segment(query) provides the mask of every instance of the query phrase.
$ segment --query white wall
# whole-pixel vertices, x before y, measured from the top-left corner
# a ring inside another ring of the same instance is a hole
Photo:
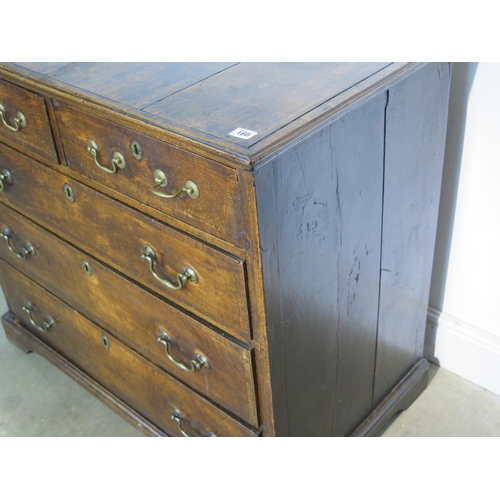
[[[500,63],[462,63],[454,65],[443,184],[429,314],[430,332],[436,332],[434,355],[442,366],[500,395]]]

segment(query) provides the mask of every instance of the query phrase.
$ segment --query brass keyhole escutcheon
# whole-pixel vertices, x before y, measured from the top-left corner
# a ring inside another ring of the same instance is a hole
[[[75,195],[73,190],[69,184],[64,184],[63,190],[65,195],[70,202],[74,202],[75,200]]]
[[[103,346],[106,350],[109,350],[110,348],[110,344],[106,336],[103,335],[101,338],[101,342]]]
[[[143,156],[142,148],[138,142],[134,140],[135,141],[132,141],[130,146],[133,157],[138,160],[142,160]]]
[[[90,276],[94,275],[92,269],[90,265],[87,261],[83,261],[82,264],[82,266],[85,272]]]

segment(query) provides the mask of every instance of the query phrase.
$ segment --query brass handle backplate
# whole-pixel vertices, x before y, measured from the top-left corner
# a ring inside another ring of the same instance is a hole
[[[160,335],[157,339],[157,341],[165,346],[165,352],[169,360],[176,366],[184,371],[189,372],[194,372],[203,368],[211,368],[207,358],[201,353],[197,354],[195,358],[189,361],[189,365],[183,362],[176,360],[173,356],[170,351],[170,346],[173,342],[171,337],[164,329],[160,328],[159,331]]]
[[[182,272],[177,274],[177,283],[174,283],[158,275],[154,268],[154,262],[156,259],[156,252],[148,245],[144,245],[141,259],[149,262],[151,272],[154,278],[171,290],[179,290],[185,286],[189,282],[195,284],[198,280],[198,274],[189,266],[183,268]]]
[[[13,120],[14,125],[11,125],[7,122],[5,108],[1,103],[0,105],[0,116],[3,123],[5,127],[14,132],[18,132],[22,128],[26,127],[26,118],[22,112],[18,111],[16,116]]]
[[[90,138],[87,142],[87,151],[91,153],[94,159],[95,164],[102,170],[108,173],[116,173],[116,169],[117,167],[121,169],[125,168],[126,164],[126,160],[122,154],[118,152],[113,153],[111,162],[113,166],[110,168],[100,164],[98,160],[99,147],[95,141]]]
[[[6,169],[3,169],[0,173],[0,192],[4,191],[5,187],[12,184],[12,179],[10,171]]]
[[[179,432],[185,437],[216,437],[213,432],[202,432],[198,434],[200,435],[193,436],[187,433],[186,432],[183,427],[183,422],[185,418],[182,414],[177,408],[173,408],[172,411],[171,419],[178,423]]]
[[[35,256],[36,254],[35,248],[29,243],[22,247],[19,252],[14,249],[11,244],[11,240],[12,236],[11,231],[7,228],[3,228],[2,232],[0,232],[0,237],[6,240],[9,251],[13,253],[19,258],[25,260],[31,255]]]
[[[165,192],[158,189],[160,187],[167,187],[168,181],[166,174],[160,169],[156,169],[154,173],[154,179],[155,183],[152,189],[152,193],[160,197],[170,199],[175,198],[181,194],[182,192],[186,192],[192,199],[198,199],[200,196],[200,192],[198,186],[194,182],[190,180],[186,180],[183,187],[174,192],[169,194]]]
[[[40,325],[34,321],[32,314],[34,311],[33,305],[29,302],[26,302],[26,305],[22,308],[24,312],[26,312],[32,325],[33,325],[40,331],[45,333],[55,325],[55,321],[50,317],[46,320]]]

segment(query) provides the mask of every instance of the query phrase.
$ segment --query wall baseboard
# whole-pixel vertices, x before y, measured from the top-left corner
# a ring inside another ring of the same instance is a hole
[[[454,373],[490,391],[500,395],[500,336],[476,327],[453,316],[430,307],[428,311],[425,355],[429,360]]]

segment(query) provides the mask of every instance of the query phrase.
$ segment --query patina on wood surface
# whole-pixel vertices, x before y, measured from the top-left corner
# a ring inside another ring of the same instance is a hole
[[[182,435],[176,421],[171,418],[177,408],[184,418],[183,423],[186,431],[196,436],[211,433],[217,436],[256,436],[255,431],[240,423],[133,351],[128,348],[110,334],[46,291],[4,262],[0,260],[0,272],[3,282],[9,282],[10,286],[6,292],[6,296],[10,311],[16,316],[22,326],[114,394],[119,398],[145,416],[169,434],[176,436]],[[45,331],[40,331],[51,319],[54,324]],[[26,308],[29,301],[31,311],[28,316]]]
[[[386,144],[384,210],[382,245],[381,278],[376,371],[374,389],[374,405],[378,404],[422,356],[423,350],[437,222],[446,130],[450,76],[450,68],[448,63],[435,63],[422,68],[414,77],[397,84],[389,90],[386,123]]]
[[[193,342],[197,340],[228,370],[216,381],[206,378],[206,387],[174,373],[175,383],[204,401],[254,435],[370,435],[397,409],[409,404],[426,387],[425,366],[420,362],[442,160],[450,65],[418,63],[295,63],[158,66],[151,64],[47,63],[0,64],[0,80],[43,100],[58,155],[53,159],[22,141],[0,146],[0,160],[12,175],[0,201],[27,217],[44,229],[34,240],[41,253],[46,242],[63,240],[80,249],[63,244],[67,262],[87,251],[100,295],[115,297],[117,286],[154,309],[160,304],[172,314],[170,327]],[[186,205],[163,209],[145,194],[151,187],[135,168],[109,177],[99,170],[86,148],[86,129],[103,134],[106,152],[128,146],[128,130],[138,135],[149,150],[175,159],[173,181],[204,170],[206,185],[214,187],[199,212]],[[75,283],[13,258],[3,246],[3,256],[71,306],[106,329],[120,359],[110,360],[115,370],[137,370],[139,382],[156,379],[151,370],[169,377],[149,338],[112,328],[124,302],[118,297],[108,313],[80,294],[92,286],[75,291]],[[22,349],[39,351],[137,423],[148,422],[151,434],[171,433],[173,429],[148,410],[152,403],[130,393],[109,373],[83,374],[84,359],[73,361],[69,344],[67,361],[51,347],[10,317],[4,320],[9,335]],[[173,277],[188,264],[196,270],[200,282],[187,285],[180,293],[169,291],[155,279],[139,254],[146,243],[157,252],[156,268],[163,278]],[[187,408],[197,430],[208,415]],[[229,133],[239,127],[254,131],[247,140]],[[26,241],[17,231],[10,243],[21,246]],[[242,404],[234,394],[242,391],[245,383],[247,401]],[[191,357],[193,350],[179,346],[178,356]],[[89,343],[83,356],[92,356],[97,347]],[[150,415],[140,421],[131,406]],[[96,389],[101,376],[111,390]],[[225,392],[220,384],[235,373]],[[159,80],[140,83],[158,71]],[[236,357],[222,355],[230,344]],[[257,432],[247,424],[261,424]],[[54,297],[43,290],[39,297]],[[6,278],[7,286],[18,278]]]
[[[26,259],[21,259],[0,239],[0,257],[20,271],[105,329],[129,346],[162,368],[256,427],[258,427],[251,353],[249,349],[222,335],[209,326],[182,312],[126,279],[105,265],[58,238],[5,205],[0,204],[0,230],[8,229],[11,235],[10,246],[18,253],[30,243],[36,251]],[[166,331],[172,339],[170,350],[172,357],[186,367],[201,354],[207,358],[209,365],[193,372],[187,372],[167,358],[164,344],[157,342],[161,336],[160,329]]]
[[[20,77],[25,85],[40,88],[49,95],[68,103],[76,98],[78,104],[96,111],[105,109],[129,126],[135,127],[171,143],[239,168],[251,168],[254,163],[272,154],[328,119],[376,93],[420,66],[413,63],[238,63],[199,63],[188,65],[182,70],[173,63],[46,63],[1,63],[0,75]],[[237,128],[245,128],[258,132],[249,141],[229,135]],[[166,85],[163,90],[150,80],[157,74],[159,83],[165,80]],[[152,91],[154,96],[148,101],[148,91]]]
[[[245,201],[238,184],[238,173],[234,170],[204,158],[106,120],[101,119],[55,101],[54,105],[67,166],[76,171],[94,180],[143,203],[214,235],[237,246],[242,246],[244,242],[241,215]],[[185,186],[186,181],[194,182],[199,192],[198,197],[194,198],[184,191],[172,199],[163,198],[160,194],[173,195]],[[103,170],[95,162],[108,169],[113,169],[112,158],[117,151],[125,160],[125,168],[116,168],[114,174]],[[165,174],[166,186],[156,187],[153,194],[153,188],[159,183],[154,179],[157,168]],[[99,148],[96,158],[87,149],[88,140],[93,140]],[[140,156],[138,160],[132,150],[132,142],[138,143]]]
[[[0,201],[17,210],[58,235],[102,260],[109,265],[167,298],[206,319],[231,334],[244,340],[250,340],[247,296],[245,283],[244,260],[226,254],[97,192],[92,189],[4,146],[0,151],[0,163],[11,172],[12,184],[0,194]],[[157,255],[153,263],[155,274],[174,283],[176,276],[188,265],[198,274],[198,283],[189,282],[180,290],[171,290],[152,275],[150,263],[143,259],[144,249],[148,244]],[[75,200],[70,202],[65,192],[69,185]]]
[[[274,400],[278,435],[301,436],[348,435],[371,411],[377,325],[384,152],[384,110],[387,96],[381,95],[347,115],[301,145],[256,172],[257,199],[259,214],[264,281]]]
[[[20,146],[32,152],[39,154],[46,159],[57,164],[58,160],[50,126],[44,97],[4,81],[0,79],[0,104],[3,108],[6,125],[0,121],[0,140],[15,146]],[[15,120],[20,112],[24,117],[24,125],[16,125]],[[7,126],[18,128],[17,131],[10,130]]]
[[[115,395],[97,382],[77,367],[71,363],[60,354],[48,346],[21,325],[20,321],[9,311],[2,316],[2,324],[7,338],[15,345],[25,353],[36,353],[42,356],[66,374],[126,420],[147,436],[160,437],[169,437],[170,435],[155,425],[134,409],[122,401]]]

